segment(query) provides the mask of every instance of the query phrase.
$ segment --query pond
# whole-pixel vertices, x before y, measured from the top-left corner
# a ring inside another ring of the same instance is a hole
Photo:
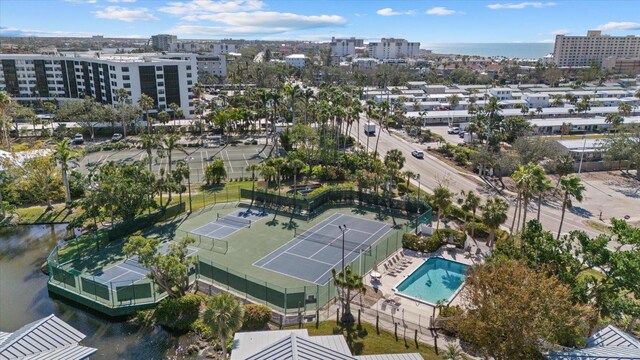
[[[48,277],[40,271],[40,265],[45,261],[48,254],[58,240],[66,235],[66,225],[33,225],[4,228],[0,228],[0,331],[12,332],[24,325],[49,315],[54,314],[87,336],[83,342],[84,345],[97,348],[97,352],[91,359],[156,359],[173,358],[175,350],[181,339],[158,327],[144,328],[123,320],[117,321],[80,308],[71,303],[50,297],[46,288]]]

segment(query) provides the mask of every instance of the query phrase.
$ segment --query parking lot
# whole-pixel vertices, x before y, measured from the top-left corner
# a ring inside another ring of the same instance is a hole
[[[246,145],[242,143],[235,145],[229,145],[217,147],[186,147],[184,152],[175,150],[172,153],[172,170],[178,161],[187,161],[191,171],[191,182],[203,182],[205,178],[204,174],[206,165],[219,158],[224,161],[228,177],[235,179],[251,176],[244,170],[249,164],[260,163],[269,156],[272,146],[263,144],[253,145]],[[147,154],[145,149],[128,149],[96,152],[87,154],[79,163],[79,171],[85,174],[89,173],[92,168],[101,163],[109,161],[130,162],[147,159]],[[153,150],[153,158],[152,169],[154,173],[159,174],[161,169],[168,170],[169,161],[166,154],[161,158],[157,156],[157,152]]]

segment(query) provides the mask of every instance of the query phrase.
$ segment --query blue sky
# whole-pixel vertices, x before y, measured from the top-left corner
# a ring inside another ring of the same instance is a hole
[[[81,36],[100,35],[120,37],[146,37],[158,33],[170,33],[186,39],[211,38],[277,39],[326,41],[332,36],[340,37],[355,36],[363,38],[367,41],[383,37],[400,37],[423,43],[539,42],[552,42],[557,33],[584,35],[588,29],[601,29],[605,33],[615,35],[627,34],[640,35],[640,0],[611,1],[563,1],[487,1],[469,0],[465,1],[445,0],[436,1],[316,0],[37,0],[0,0],[0,36]]]

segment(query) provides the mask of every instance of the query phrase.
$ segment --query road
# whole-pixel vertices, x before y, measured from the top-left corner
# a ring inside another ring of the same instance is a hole
[[[461,191],[474,191],[483,198],[490,196],[501,196],[510,203],[509,217],[503,226],[506,230],[511,224],[515,209],[515,202],[511,197],[499,195],[483,182],[477,175],[463,171],[436,158],[425,151],[425,159],[418,159],[410,155],[412,151],[418,149],[424,150],[427,146],[408,142],[399,136],[389,132],[378,126],[376,137],[369,137],[369,150],[373,153],[378,135],[379,137],[378,151],[382,158],[390,149],[400,149],[405,156],[406,160],[403,170],[409,170],[420,175],[420,187],[431,192],[441,184],[445,186],[458,195]],[[552,203],[542,207],[540,220],[544,228],[556,234],[560,223],[561,211],[558,205]],[[564,234],[573,230],[583,230],[590,236],[595,236],[600,233],[590,228],[581,221],[584,219],[566,210],[562,231]],[[526,218],[531,219],[536,217],[537,213],[536,205],[530,205]],[[366,146],[367,138],[362,131],[359,138],[362,145]],[[358,140],[358,129],[355,125],[351,131],[351,135]],[[367,124],[366,116],[361,116],[360,124]],[[418,186],[418,182],[413,180],[414,185]]]

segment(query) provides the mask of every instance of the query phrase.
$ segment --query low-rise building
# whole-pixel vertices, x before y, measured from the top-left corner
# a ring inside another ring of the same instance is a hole
[[[168,51],[171,44],[177,42],[177,35],[161,34],[151,36],[151,42],[154,49],[160,51]]]
[[[307,65],[306,64],[308,58],[303,54],[291,54],[293,55],[286,56],[284,62],[288,65],[298,68],[303,68]]]

